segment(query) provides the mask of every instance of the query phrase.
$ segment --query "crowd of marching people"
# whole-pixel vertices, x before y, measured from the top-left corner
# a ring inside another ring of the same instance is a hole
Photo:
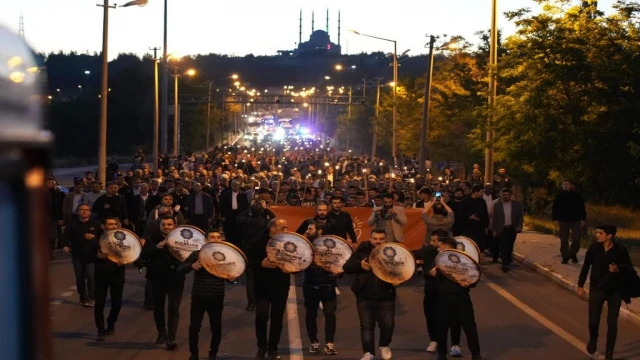
[[[256,144],[215,148],[207,153],[161,158],[154,170],[141,151],[135,154],[132,168],[121,171],[115,163],[110,164],[107,184],[101,184],[91,171],[76,179],[67,194],[61,193],[53,176],[47,179],[48,205],[52,228],[52,246],[71,254],[81,306],[93,307],[99,342],[114,334],[125,281],[124,265],[111,262],[101,251],[98,240],[102,233],[117,228],[129,229],[139,237],[143,250],[136,266],[146,270],[145,309],[152,310],[158,333],[156,343],[172,350],[177,348],[176,335],[185,277],[191,271],[195,272],[191,301],[189,345],[193,360],[199,357],[198,338],[204,314],[208,314],[212,332],[209,359],[216,358],[222,335],[222,317],[225,282],[204,270],[196,252],[181,263],[167,252],[167,234],[180,225],[192,225],[204,231],[208,242],[225,240],[242,249],[249,259],[246,272],[247,311],[256,311],[257,358],[279,359],[278,349],[291,276],[276,267],[266,256],[265,243],[278,233],[293,231],[311,240],[323,235],[335,235],[351,242],[354,252],[344,266],[344,272],[354,277],[352,289],[356,295],[364,360],[373,360],[375,355],[375,326],[380,327],[379,352],[382,359],[392,359],[390,345],[394,328],[395,286],[381,280],[372,273],[367,259],[372,249],[385,242],[403,242],[407,220],[405,209],[420,209],[426,232],[423,247],[412,252],[422,266],[417,270],[424,278],[424,310],[429,338],[427,352],[438,353],[438,359],[461,356],[460,333],[464,329],[473,359],[482,359],[470,292],[474,284],[461,284],[439,274],[432,264],[439,251],[457,248],[454,236],[464,236],[473,240],[486,262],[498,263],[506,274],[511,268],[513,247],[517,236],[523,229],[523,205],[513,199],[511,179],[502,167],[491,183],[486,183],[478,165],[467,179],[457,178],[450,167],[427,172],[426,177],[418,173],[415,159],[406,159],[398,167],[366,156],[338,155],[326,149],[320,141],[307,140],[283,144]],[[326,323],[323,353],[337,355],[335,343],[337,276],[312,265],[303,273],[303,292],[310,353],[321,353],[316,320],[320,302]],[[288,229],[287,219],[277,217],[271,207],[312,207],[316,216],[306,220],[296,229]],[[372,229],[369,240],[358,242],[349,208],[372,208],[367,222]],[[577,250],[568,246],[568,233],[579,229],[570,225],[561,226],[563,262],[576,259]],[[562,221],[583,221],[582,214],[567,215],[566,205],[560,204],[553,214]],[[111,309],[105,325],[104,308],[108,291],[111,296]],[[574,196],[563,202],[577,201]],[[451,333],[451,348],[447,343]]]

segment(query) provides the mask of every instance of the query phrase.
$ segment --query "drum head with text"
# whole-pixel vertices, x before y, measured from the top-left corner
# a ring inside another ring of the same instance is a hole
[[[175,258],[182,262],[194,252],[200,250],[206,242],[204,233],[198,228],[193,226],[183,225],[176,228],[169,233],[166,239],[169,251]]]
[[[456,249],[462,251],[466,253],[478,263],[480,263],[480,257],[481,253],[479,248],[475,242],[471,239],[467,237],[463,236],[458,236],[454,237],[458,244]]]
[[[322,235],[313,241],[314,253],[314,263],[319,267],[333,274],[339,274],[343,273],[343,266],[353,253],[353,250],[349,243],[344,239],[340,237],[332,235]]]
[[[435,259],[436,268],[445,276],[451,280],[461,285],[472,285],[478,282],[481,276],[481,271],[477,262],[467,253],[457,250],[444,250],[437,255]]]
[[[247,266],[247,259],[245,255],[241,250],[231,243],[218,241],[205,244],[199,251],[199,259],[206,271],[217,277],[231,281],[238,279],[245,271]]]
[[[416,262],[415,258],[410,250],[401,244],[393,242],[387,242],[379,245],[374,248],[369,256],[369,263],[374,274],[382,280],[397,286],[409,280],[414,275],[416,268]]]
[[[303,271],[313,263],[314,251],[312,244],[305,238],[298,234],[289,232],[283,232],[276,235],[269,240],[266,247],[268,259],[277,264],[278,268],[287,273],[295,273]]]
[[[100,247],[102,252],[108,255],[108,259],[119,264],[130,264],[136,261],[140,256],[142,249],[142,245],[137,235],[131,231],[126,229],[117,229],[109,231],[102,236],[100,240]]]

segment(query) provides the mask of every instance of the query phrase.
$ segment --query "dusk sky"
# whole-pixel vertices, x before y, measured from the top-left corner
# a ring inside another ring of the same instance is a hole
[[[349,29],[398,41],[398,53],[411,48],[410,55],[425,53],[425,34],[461,35],[475,43],[475,31],[488,29],[490,25],[491,0],[401,0],[391,1],[369,0],[321,0],[309,1],[275,0],[270,1],[258,0],[226,1],[204,0],[169,0],[169,23],[168,52],[183,55],[218,53],[233,55],[275,55],[276,51],[293,49],[298,39],[299,10],[303,11],[302,41],[308,41],[311,30],[311,12],[315,10],[315,29],[325,30],[327,7],[330,12],[330,34],[332,42],[337,42],[337,13],[341,9],[342,31],[341,43],[344,53],[381,51],[392,52],[393,44],[363,37],[347,32]],[[64,51],[91,52],[100,51],[102,38],[102,8],[95,5],[101,0],[8,0],[3,2],[0,18],[0,24],[17,32],[20,14],[24,15],[26,40],[39,52]],[[119,53],[147,54],[149,47],[161,47],[163,39],[163,0],[149,0],[148,6],[119,8],[110,12],[109,57],[113,58]],[[510,35],[516,28],[501,15],[506,11],[526,7],[538,10],[538,5],[533,0],[499,0],[499,28]],[[609,14],[613,0],[600,0],[599,8]],[[123,5],[127,0],[115,2]]]

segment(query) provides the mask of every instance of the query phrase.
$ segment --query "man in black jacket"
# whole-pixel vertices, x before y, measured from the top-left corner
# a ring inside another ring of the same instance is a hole
[[[438,340],[437,306],[438,302],[438,295],[436,278],[430,274],[430,270],[434,268],[434,264],[435,258],[438,252],[438,246],[441,240],[450,236],[445,230],[435,230],[430,235],[430,242],[424,244],[422,248],[413,251],[417,260],[422,263],[423,274],[425,282],[424,287],[423,309],[426,320],[428,334],[430,339],[430,342],[427,348],[427,352],[433,353],[437,352]],[[459,347],[461,331],[460,322],[450,324],[452,341],[451,356],[461,356],[461,352]]]
[[[578,262],[577,254],[580,248],[580,242],[583,229],[586,223],[586,210],[584,201],[580,195],[574,191],[575,186],[572,180],[564,180],[562,184],[563,191],[557,195],[553,202],[552,211],[552,220],[558,222],[559,232],[561,243],[562,264],[567,264],[570,258],[574,264]],[[569,234],[571,231],[571,246],[569,246]]]
[[[70,222],[63,233],[64,251],[71,254],[72,263],[76,279],[76,283],[77,291],[80,297],[80,304],[86,307],[91,307],[95,305],[95,276],[96,244],[95,239],[98,238],[102,231],[100,222],[90,218],[91,214],[91,208],[86,204],[82,204],[77,207],[78,218]]]
[[[123,264],[116,263],[108,259],[108,255],[102,252],[99,243],[99,238],[94,238],[97,254],[95,273],[96,301],[94,309],[94,318],[98,331],[97,341],[104,341],[107,334],[112,336],[115,332],[115,324],[117,321],[122,304],[122,298],[125,281],[125,268]],[[101,236],[110,230],[114,230],[120,227],[119,220],[114,217],[107,217],[103,220],[102,229],[104,232]],[[107,292],[110,292],[111,302],[111,307],[109,315],[107,319],[107,327],[105,331],[104,309],[106,304]]]
[[[323,235],[334,235],[331,231],[331,221],[328,219],[329,205],[323,202],[316,206],[316,215],[312,218],[304,220],[295,232],[301,235],[305,234],[310,223],[314,223],[318,225],[323,225]]]
[[[385,229],[373,229],[370,235],[371,239],[361,243],[343,267],[346,274],[357,274],[351,287],[357,299],[357,307],[361,328],[361,339],[364,355],[361,360],[373,360],[375,356],[375,326],[377,322],[380,329],[379,345],[382,359],[387,360],[392,358],[392,353],[389,346],[392,340],[394,327],[396,288],[391,284],[380,279],[372,273],[368,258],[373,248],[386,242]]]
[[[239,214],[237,220],[243,229],[244,233],[242,239],[242,249],[246,252],[257,242],[261,239],[263,233],[268,230],[268,222],[277,216],[270,210],[265,208],[261,201],[254,200],[249,208],[243,212]],[[254,311],[256,306],[255,289],[254,283],[255,279],[254,269],[248,267],[245,272],[246,280],[245,284],[248,303],[246,309],[248,311]]]
[[[488,209],[485,201],[482,196],[483,187],[478,185],[474,185],[471,190],[471,195],[461,202],[462,227],[461,231],[462,235],[471,238],[478,245],[481,254],[484,253],[486,236],[488,232],[489,220]]]
[[[200,360],[198,347],[199,335],[205,311],[208,315],[212,334],[208,359],[212,360],[216,359],[222,335],[222,314],[224,305],[225,287],[224,280],[213,275],[206,271],[199,259],[199,251],[195,251],[190,255],[178,269],[178,273],[184,275],[188,274],[191,270],[195,270],[191,300],[189,335],[190,360]],[[220,233],[216,231],[210,231],[207,235],[207,242],[222,241],[222,237]]]
[[[116,217],[120,220],[122,224],[127,225],[129,224],[128,216],[126,208],[127,203],[125,197],[122,195],[118,194],[118,184],[109,181],[106,186],[106,193],[98,198],[93,205],[92,212],[97,214],[97,220],[102,220],[108,216]]]
[[[331,211],[327,217],[331,224],[331,230],[332,234],[341,237],[347,241],[347,234],[354,247],[357,243],[357,237],[355,233],[353,221],[351,216],[349,213],[341,211],[342,203],[342,197],[336,196],[335,195],[331,197]]]
[[[479,338],[474,314],[473,305],[469,294],[470,290],[468,285],[462,285],[449,279],[440,273],[433,267],[430,271],[431,276],[437,276],[437,290],[438,294],[437,311],[438,341],[437,340],[438,355],[437,360],[447,360],[447,345],[449,328],[458,322],[466,335],[468,346],[472,354],[472,360],[483,360],[480,350]],[[457,248],[457,241],[452,238],[444,238],[439,240],[438,251],[453,249]]]
[[[336,321],[337,299],[336,293],[337,281],[337,277],[333,274],[313,264],[304,271],[303,284],[303,290],[304,304],[306,311],[305,319],[307,332],[311,343],[309,353],[315,354],[320,352],[320,345],[317,336],[318,330],[316,320],[319,306],[322,302],[325,321],[325,346],[324,351],[326,355],[337,355],[334,343],[336,328]],[[308,222],[305,236],[311,243],[324,233],[324,225],[319,223],[312,222]]]
[[[269,359],[275,360],[281,358],[278,354],[278,347],[283,327],[283,319],[290,286],[290,275],[277,268],[276,264],[267,259],[266,246],[270,238],[279,233],[287,231],[288,225],[284,219],[276,218],[269,222],[268,229],[256,243],[248,249],[247,255],[249,263],[255,274],[254,286],[256,299],[256,312],[255,327],[258,349],[256,359],[263,359],[268,352]],[[267,324],[270,320],[270,327],[267,335]]]
[[[579,277],[577,293],[581,296],[587,295],[584,286],[590,269],[591,271],[589,297],[589,330],[590,338],[587,348],[587,352],[593,355],[597,349],[597,342],[601,315],[604,302],[608,304],[607,325],[607,332],[605,360],[612,360],[617,336],[617,325],[623,294],[623,274],[636,274],[631,262],[628,251],[625,246],[614,241],[617,230],[614,225],[601,225],[597,227],[596,236],[597,242],[592,244],[587,251]]]
[[[151,284],[153,295],[154,319],[158,332],[156,344],[160,345],[166,342],[166,346],[167,350],[174,350],[178,347],[175,338],[179,322],[179,310],[182,298],[185,276],[176,272],[180,262],[171,255],[168,250],[166,237],[176,226],[174,217],[164,217],[160,219],[160,228],[162,235],[150,237],[150,241],[146,241],[143,250],[143,257],[148,260],[147,271],[147,276]],[[168,298],[168,329],[165,320],[165,304]]]

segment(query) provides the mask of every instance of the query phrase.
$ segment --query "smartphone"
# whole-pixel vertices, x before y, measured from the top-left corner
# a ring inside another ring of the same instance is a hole
[[[439,199],[440,198],[442,197],[442,192],[438,192],[440,191],[436,192],[435,193],[435,197]]]

